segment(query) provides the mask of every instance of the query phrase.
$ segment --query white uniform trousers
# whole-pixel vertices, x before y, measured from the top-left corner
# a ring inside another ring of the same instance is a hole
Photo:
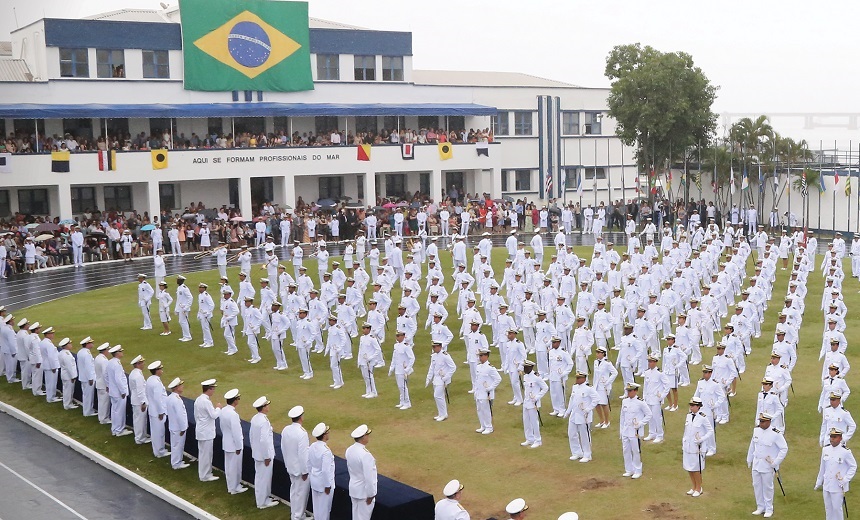
[[[203,337],[203,345],[214,345],[214,341],[212,335],[211,322],[209,317],[198,316],[198,320],[201,326]]]
[[[546,350],[539,350],[535,352],[537,364],[537,369],[539,374],[542,378],[546,379],[548,372],[549,361],[548,354]]]
[[[256,231],[256,235],[255,242],[255,247],[259,248],[261,244],[265,242],[265,236],[266,236],[265,232]]]
[[[225,326],[223,334],[227,344],[227,353],[234,353],[238,352],[235,340],[235,326],[230,325],[226,327]]]
[[[467,236],[469,232],[469,230],[470,222],[461,222],[460,233],[462,235]]]
[[[188,312],[184,311],[180,311],[178,317],[179,315],[179,323],[181,328],[182,334],[182,339],[190,339],[192,338],[189,325],[188,318]]]
[[[115,397],[110,397],[111,409],[110,413],[111,425],[111,433],[114,435],[118,435],[125,429],[126,423],[126,408],[127,398]]]
[[[437,409],[437,417],[443,417],[443,418],[448,416],[447,408],[447,404],[445,394],[445,384],[437,384],[433,383],[433,394]]]
[[[62,382],[63,407],[66,409],[70,409],[75,406],[73,401],[75,384],[73,380],[69,379],[63,379]]]
[[[310,488],[310,479],[302,480],[301,475],[294,475],[290,474],[290,498],[291,520],[303,520],[307,505]]]
[[[324,491],[312,491],[313,515],[314,520],[329,520],[332,504],[334,490],[333,488],[327,496]]]
[[[330,366],[332,373],[333,380],[333,384],[337,386],[341,386],[344,384],[343,380],[342,371],[340,365],[340,361],[334,356],[330,358]]]
[[[17,359],[15,355],[6,353],[8,354],[4,354],[5,368],[5,373],[8,383],[12,383],[16,380],[17,364]]]
[[[405,374],[401,374],[395,373],[396,382],[399,390],[400,398],[399,404],[402,406],[411,406],[411,404],[408,387],[408,379]]]
[[[73,255],[73,259],[74,265],[83,265],[83,246],[72,245]]]
[[[472,386],[473,390],[475,388],[476,382],[476,370],[477,362],[470,362],[472,361],[468,362],[470,373],[470,379]]]
[[[235,494],[241,487],[242,465],[242,450],[240,450],[240,454],[238,454],[234,451],[225,451],[224,453],[226,482],[228,493]]]
[[[150,416],[150,433],[153,455],[156,457],[163,457],[167,452],[165,445],[165,418],[163,417],[159,420],[157,416]]]
[[[564,413],[565,409],[565,381],[556,381],[550,380],[549,385],[552,406],[554,411],[560,415]]]
[[[181,254],[181,242],[177,240],[178,241],[174,241],[172,239],[170,243],[171,245],[171,252],[173,256],[180,256]]]
[[[141,405],[132,405],[133,413],[133,426],[134,436],[136,444],[145,444],[148,439],[147,432],[147,412],[141,410]]]
[[[351,497],[352,505],[352,520],[370,520],[375,504],[375,499],[368,505],[365,498],[357,498]]]
[[[533,444],[541,442],[540,423],[539,425],[538,410],[535,408],[527,408],[523,407],[523,420],[525,437],[526,441]]]
[[[627,366],[621,365],[619,368],[623,382],[624,383],[634,382],[634,374],[632,366]]]
[[[752,478],[755,497],[757,509],[766,512],[773,512],[774,483],[774,473],[772,470],[767,472],[760,472],[752,470]],[[841,509],[841,500],[840,507]]]
[[[245,337],[247,338],[247,343],[249,350],[251,354],[251,360],[257,360],[261,359],[259,355],[259,348],[257,336],[253,334],[249,334]]]
[[[372,367],[369,367],[364,365],[360,365],[360,370],[365,383],[366,389],[366,394],[376,394],[376,390]]]
[[[270,501],[272,475],[274,460],[273,458],[267,467],[264,461],[254,459],[255,469],[254,483],[256,503],[258,508],[263,506]]]
[[[622,446],[625,470],[626,473],[641,474],[642,472],[641,449],[641,442],[639,438],[623,436],[622,439]]]
[[[273,353],[276,360],[276,367],[281,368],[287,368],[287,364],[282,345],[282,340],[278,338],[271,338],[271,344]]]
[[[98,411],[98,419],[101,424],[109,424],[111,421],[111,401],[108,393],[106,389],[97,389]]]
[[[227,267],[228,266],[219,264],[218,267],[219,275],[222,277],[226,277],[227,275]]]
[[[31,387],[33,395],[42,395],[42,388],[43,382],[44,368],[34,366],[33,364],[31,380],[32,379]]]
[[[143,327],[147,329],[152,329],[152,324],[150,314],[150,306],[149,302],[144,304],[139,304],[143,317]]]
[[[526,349],[529,353],[534,352],[535,331],[534,327],[523,327],[524,341],[524,345]]]
[[[213,448],[214,440],[198,440],[198,475],[200,480],[204,481],[212,476],[212,468]]]
[[[570,420],[568,428],[569,443],[572,456],[591,459],[592,457],[591,439],[590,424],[576,424]]]
[[[481,398],[483,399],[476,399],[477,414],[481,428],[485,430],[493,430],[492,414],[490,406],[490,401],[487,399]]]
[[[661,403],[651,404],[653,403],[647,403],[652,413],[651,419],[648,424],[649,437],[654,437],[661,438],[664,436],[663,419],[663,409]]]
[[[442,236],[447,237],[449,234],[449,222],[446,220],[441,220],[440,223]]]
[[[186,435],[180,435],[180,432],[170,430],[170,460],[172,469],[177,469],[183,462],[183,457]]]
[[[96,412],[94,408],[94,398],[95,386],[86,381],[81,381],[82,395],[82,412],[84,417],[89,416],[96,415]]]
[[[313,376],[313,372],[311,363],[310,358],[310,351],[308,348],[300,347],[297,350],[298,355],[301,363],[303,374],[309,376]]]
[[[588,233],[592,233],[593,229],[593,216],[585,216],[585,221],[583,230],[583,234]]]
[[[823,495],[826,515],[825,520],[843,520],[843,492],[833,492],[823,491]],[[853,263],[853,259],[856,257],[852,257],[852,265]]]
[[[44,372],[45,386],[45,394],[47,402],[53,402],[56,400],[58,377],[58,369],[53,370],[49,369]]]
[[[509,372],[510,381],[513,393],[513,399],[514,403],[522,403],[523,399],[522,392],[522,386],[517,372]]]
[[[26,360],[22,360],[24,361],[20,361],[21,375],[20,380],[21,378],[22,389],[26,390],[32,387],[32,365]]]

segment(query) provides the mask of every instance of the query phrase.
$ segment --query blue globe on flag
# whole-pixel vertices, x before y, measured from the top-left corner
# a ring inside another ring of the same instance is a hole
[[[270,39],[264,29],[256,23],[247,21],[243,21],[236,24],[231,30],[228,37],[228,49],[231,56],[236,62],[245,67],[254,68],[263,65],[268,59],[271,53]]]

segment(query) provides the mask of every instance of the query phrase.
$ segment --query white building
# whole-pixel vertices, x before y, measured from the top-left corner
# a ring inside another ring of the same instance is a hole
[[[453,185],[463,192],[534,199],[557,198],[580,201],[577,189],[581,174],[583,204],[635,196],[634,153],[614,136],[614,122],[605,116],[607,89],[586,88],[518,73],[413,70],[412,33],[368,30],[316,19],[310,19],[311,66],[315,89],[303,92],[202,92],[183,89],[183,59],[178,8],[163,10],[121,10],[84,19],[41,19],[11,33],[11,49],[0,41],[0,131],[63,136],[65,132],[93,137],[120,132],[134,136],[172,127],[174,138],[245,132],[325,132],[334,127],[348,132],[397,128],[494,129],[495,139],[487,156],[478,156],[474,144],[455,144],[451,159],[442,160],[435,145],[415,146],[414,160],[403,160],[399,146],[373,146],[370,161],[357,161],[355,146],[170,150],[167,169],[153,170],[150,152],[118,152],[116,171],[99,171],[97,153],[72,153],[69,173],[52,173],[50,153],[8,157],[10,173],[0,173],[0,216],[19,212],[69,217],[91,208],[149,211],[151,216],[163,208],[174,210],[202,200],[207,206],[234,204],[246,215],[264,199],[292,206],[299,195],[306,201],[346,195],[372,206],[376,197],[421,191],[435,198]],[[554,181],[546,192],[548,174]]]

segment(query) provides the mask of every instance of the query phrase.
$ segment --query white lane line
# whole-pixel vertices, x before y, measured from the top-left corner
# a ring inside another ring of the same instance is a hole
[[[78,518],[82,520],[88,520],[72,508],[49,493],[31,481],[13,470],[4,463],[0,462],[0,467],[2,467],[52,500],[65,509],[72,513]]]

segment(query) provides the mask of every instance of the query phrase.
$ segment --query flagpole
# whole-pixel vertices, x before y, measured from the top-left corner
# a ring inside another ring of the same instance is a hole
[[[582,191],[580,187],[583,180],[584,170],[582,156],[582,137],[580,136],[577,140],[578,145],[579,165],[577,168],[577,190],[579,198],[580,216],[580,223],[584,222],[582,219]],[[584,231],[581,228],[580,231]]]
[[[698,199],[701,200],[702,198],[702,180],[701,147],[701,142],[699,139],[698,144],[697,156],[698,164],[698,176],[699,182],[697,183],[698,187],[699,195]],[[689,199],[689,195],[685,198]]]
[[[613,204],[612,184],[611,165],[611,157],[610,150],[611,138],[607,137],[607,166],[606,170],[608,183],[608,191],[607,212],[610,211]],[[611,229],[611,226],[608,227]]]
[[[821,229],[821,188],[823,185],[823,140],[820,140],[819,153],[819,173],[818,184],[819,182],[818,191],[818,224],[817,226],[820,232]]]
[[[597,140],[598,139],[594,138],[594,159],[593,164],[594,162],[593,173],[593,184],[595,212],[596,212],[598,204],[597,185]]]
[[[835,184],[834,187],[832,201],[832,214],[833,224],[832,226],[835,232],[836,225],[835,223],[836,221],[836,195],[837,187]],[[834,139],[834,172],[836,172],[836,168],[839,168],[838,153],[837,143]]]
[[[846,180],[846,186],[849,190],[847,197],[848,201],[847,218],[847,229],[849,233],[851,226],[851,221],[850,217],[851,213],[851,199],[850,195],[851,177],[851,160],[853,144],[851,140],[849,140],[849,151],[847,157],[848,170],[848,174]]]

